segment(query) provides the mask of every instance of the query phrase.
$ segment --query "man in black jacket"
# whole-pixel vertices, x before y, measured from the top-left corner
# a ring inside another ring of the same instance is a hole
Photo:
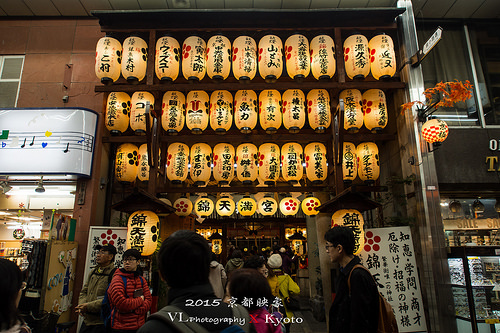
[[[369,272],[362,268],[352,269],[356,264],[360,264],[360,259],[353,254],[355,245],[354,235],[352,231],[349,227],[341,226],[336,226],[325,233],[326,249],[332,263],[338,263],[340,266],[340,271],[335,286],[335,297],[329,313],[329,333],[374,333],[377,331],[379,306],[377,285]],[[348,280],[351,273],[350,282],[351,287],[349,292]]]

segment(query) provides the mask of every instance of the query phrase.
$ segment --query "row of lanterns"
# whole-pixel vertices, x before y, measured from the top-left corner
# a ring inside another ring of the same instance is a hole
[[[273,35],[262,36],[258,44],[251,36],[238,36],[233,43],[224,35],[214,35],[206,43],[200,36],[191,36],[185,39],[181,49],[179,42],[171,36],[163,36],[157,40],[155,52],[155,70],[157,78],[163,81],[175,81],[181,71],[186,80],[200,81],[206,75],[215,80],[225,80],[232,70],[234,77],[238,80],[253,80],[258,70],[261,78],[272,82],[280,78],[285,67],[290,78],[297,79],[305,78],[311,73],[317,79],[330,79],[334,76],[336,69],[334,40],[328,35],[317,35],[310,43],[304,35],[296,34],[289,37],[284,44],[279,36]],[[98,42],[96,48],[95,73],[102,83],[111,83],[117,81],[121,75],[130,82],[138,82],[144,79],[147,67],[148,45],[141,37],[131,36],[124,40],[123,45],[115,38],[104,36]],[[393,42],[390,36],[383,34],[377,35],[369,41],[364,35],[356,34],[347,38],[343,45],[345,69],[349,78],[364,78],[370,74],[376,79],[392,77],[396,71],[396,62]]]
[[[350,142],[343,142],[342,163],[343,181],[346,183],[350,183],[358,177],[363,181],[368,184],[372,183],[379,178],[380,172],[379,150],[376,144],[372,142],[365,142],[361,143],[357,146]]]

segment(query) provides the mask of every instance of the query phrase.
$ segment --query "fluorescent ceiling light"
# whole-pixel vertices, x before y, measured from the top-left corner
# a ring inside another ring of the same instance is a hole
[[[45,191],[44,193],[40,193],[34,192],[37,186],[33,185],[34,186],[13,186],[13,189],[7,194],[12,196],[19,195],[42,196],[73,196],[75,195],[70,193],[76,191],[76,185],[44,185]]]

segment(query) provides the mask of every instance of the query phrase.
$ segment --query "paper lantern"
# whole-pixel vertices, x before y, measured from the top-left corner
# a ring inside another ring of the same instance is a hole
[[[243,216],[251,216],[256,212],[257,206],[257,205],[254,199],[247,195],[244,196],[239,200],[237,205],[239,214]]]
[[[198,90],[193,90],[188,93],[186,99],[186,107],[187,111],[186,116],[186,125],[188,129],[190,129],[193,134],[200,134],[207,128],[209,120],[209,98],[208,94],[204,91]]]
[[[218,255],[222,253],[222,239],[213,239],[211,240],[212,244],[212,252]]]
[[[206,53],[207,57],[207,67],[206,71],[208,76],[212,79],[217,80],[225,80],[229,75],[231,68],[231,44],[230,40],[226,37],[221,35],[214,35],[208,40],[207,45]]]
[[[448,126],[445,121],[438,119],[431,119],[424,123],[422,127],[422,136],[425,141],[429,143],[433,143],[437,144],[443,142],[447,138],[449,131]]]
[[[122,45],[117,39],[107,36],[99,39],[99,40],[96,46],[95,71],[96,76],[100,79],[103,84],[110,84],[118,80],[121,72],[122,50]]]
[[[235,124],[241,133],[248,134],[252,132],[256,125],[258,120],[257,97],[255,91],[251,90],[238,90],[235,95],[234,100],[234,120]]]
[[[276,213],[279,206],[277,201],[271,196],[266,196],[259,200],[258,205],[258,209],[261,215],[266,216],[271,216],[275,214]]]
[[[238,180],[245,184],[252,184],[256,180],[258,172],[258,152],[257,148],[254,144],[250,143],[243,143],[238,146],[236,150],[236,164],[237,162],[236,172]]]
[[[257,45],[255,41],[252,37],[246,36],[239,36],[234,40],[232,48],[232,68],[234,77],[238,80],[246,81],[247,80],[251,80],[255,77],[257,69]]]
[[[308,110],[308,120],[311,127],[316,133],[324,133],[326,129],[330,126],[331,120],[330,104],[330,100],[328,92],[326,89],[314,89],[309,92],[307,96]]]
[[[108,96],[106,105],[105,120],[105,125],[112,135],[120,134],[124,132],[128,129],[130,118],[129,118],[131,102],[130,97],[127,93],[123,92],[111,92]]]
[[[311,62],[311,71],[314,77],[318,80],[331,79],[335,74],[336,69],[335,52],[335,48],[333,39],[327,35],[321,35],[314,37],[310,44]]]
[[[216,90],[211,94],[210,103],[210,125],[213,130],[220,134],[224,134],[226,132],[231,128],[233,120],[233,100],[232,96],[230,92],[226,90]]]
[[[206,217],[210,216],[213,212],[214,208],[214,204],[212,200],[206,196],[202,196],[197,199],[194,204],[194,211],[198,216],[202,217]]]
[[[278,179],[280,175],[280,150],[279,146],[273,143],[265,143],[260,145],[258,153],[259,166],[258,170],[259,176],[264,182],[267,185],[275,185],[275,183]]]
[[[175,214],[179,216],[187,216],[191,214],[193,208],[193,204],[189,199],[184,196],[183,196],[179,198],[174,202],[173,207],[175,210]]]
[[[180,63],[180,46],[178,42],[175,38],[168,36],[164,36],[159,38],[156,44],[155,63],[155,70],[157,78],[161,80],[166,82],[173,81],[177,79],[179,73]]]
[[[318,142],[314,142],[308,144],[304,149],[305,160],[306,164],[306,178],[314,184],[319,184],[323,182],[326,178],[328,173],[327,162],[326,149],[324,144]]]
[[[310,61],[309,42],[305,36],[300,34],[296,34],[289,37],[285,42],[285,52],[286,66],[289,77],[293,79],[302,79],[308,76],[310,71]]]
[[[167,177],[173,184],[179,184],[186,180],[188,174],[189,152],[189,147],[185,144],[176,142],[169,145],[167,152],[167,165],[166,169]]]
[[[234,176],[234,163],[235,151],[234,147],[230,144],[226,143],[219,143],[214,147],[213,152],[213,174],[215,179],[220,185],[224,185],[229,184],[233,180]]]
[[[205,41],[201,38],[197,36],[190,36],[185,40],[183,44],[182,55],[182,69],[183,75],[186,80],[196,81],[200,81],[204,78],[206,71],[206,45]]]
[[[368,45],[370,53],[370,66],[372,75],[376,80],[382,79],[386,79],[391,77],[395,75],[396,69],[396,59],[393,40],[389,35],[381,34],[374,37],[369,41]]]
[[[342,162],[343,180],[345,183],[349,183],[353,181],[357,176],[358,165],[357,164],[358,162],[356,150],[356,146],[350,142],[343,142]]]
[[[233,200],[227,196],[223,196],[219,199],[218,199],[215,206],[217,214],[221,216],[229,216],[233,214],[235,210],[235,204]]]
[[[297,143],[287,143],[282,146],[281,151],[282,171],[282,175],[285,181],[292,183],[298,183],[302,179],[303,175],[303,167],[302,163],[303,157],[303,150],[301,145]]]
[[[139,162],[138,169],[137,178],[141,181],[148,181],[149,179],[149,168],[148,159],[147,144],[142,144],[139,148],[138,155],[139,153],[138,158]]]
[[[152,127],[153,121],[152,111],[154,110],[154,97],[151,93],[144,91],[138,91],[133,93],[131,100],[130,125],[131,129],[138,133],[146,133],[146,105],[148,101],[150,105],[149,111],[150,119],[150,124]]]
[[[379,89],[370,89],[363,93],[362,98],[363,100],[362,105],[363,103],[364,124],[366,128],[374,133],[381,130],[386,127],[388,120],[388,114],[385,95],[383,91]]]
[[[305,215],[312,216],[316,215],[320,212],[316,210],[321,204],[320,200],[317,198],[312,196],[308,196],[310,197],[307,197],[302,201],[301,206],[302,210]]]
[[[115,176],[118,181],[123,182],[132,182],[136,180],[139,161],[138,152],[138,148],[133,144],[126,143],[121,145],[117,148],[115,163]]]
[[[346,226],[352,229],[354,235],[355,241],[354,254],[356,255],[360,253],[363,249],[365,243],[364,230],[363,228],[364,222],[362,214],[358,211],[354,209],[342,209],[335,212],[332,217],[331,222],[331,227],[338,226]]]
[[[284,197],[280,202],[280,206],[279,204],[280,211],[283,215],[288,216],[294,215],[298,212],[300,205],[300,201],[297,199],[293,197]]]
[[[178,91],[168,91],[163,95],[162,106],[162,127],[168,134],[175,135],[183,129],[185,121],[186,106],[185,105],[185,98],[184,94]]]
[[[132,36],[125,39],[123,43],[123,58],[121,66],[121,71],[123,76],[128,82],[133,83],[137,83],[143,80],[146,74],[147,64],[148,50],[148,46],[146,42],[141,38],[136,36]]]
[[[376,144],[372,142],[363,142],[357,146],[356,155],[357,153],[358,167],[358,175],[360,179],[367,183],[372,183],[379,178],[380,173],[380,169],[378,148]]]
[[[264,79],[269,83],[275,82],[278,78],[279,79],[282,73],[283,51],[283,45],[281,40],[278,36],[274,35],[266,35],[260,39],[258,47],[259,47],[258,61],[259,69],[260,76]]]
[[[212,153],[212,149],[208,144],[204,143],[196,143],[191,147],[190,154],[190,176],[194,183],[194,184],[198,186],[206,184],[210,179],[211,175]]]
[[[282,103],[281,98],[279,91],[273,89],[271,90],[263,90],[259,95],[259,121],[262,128],[269,134],[276,133],[281,125],[282,121],[282,116],[281,107]]]
[[[357,133],[363,124],[362,94],[358,89],[346,89],[341,92],[339,96],[344,102],[344,129],[352,133]]]
[[[128,220],[126,249],[136,249],[140,252],[142,256],[148,256],[152,254],[156,251],[159,234],[160,222],[158,217],[153,211],[136,211],[130,215]]]
[[[344,56],[345,68],[347,76],[351,79],[361,79],[366,77],[370,72],[369,54],[368,45],[368,41],[365,36],[359,34],[355,34],[347,38],[344,42]]]
[[[303,127],[305,123],[306,115],[305,109],[306,105],[306,101],[305,96],[302,90],[296,89],[289,89],[284,92],[282,97],[283,101],[282,115],[284,127],[291,133],[298,133]]]

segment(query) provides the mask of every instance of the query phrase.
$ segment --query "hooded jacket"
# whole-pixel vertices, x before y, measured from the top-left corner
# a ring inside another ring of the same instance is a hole
[[[226,274],[229,276],[231,272],[237,269],[241,268],[244,262],[242,258],[233,258],[229,260],[228,261],[225,267]]]
[[[210,264],[210,269],[209,278],[210,284],[211,284],[215,294],[219,298],[224,298],[225,293],[225,289],[227,278],[227,276],[224,268],[221,264],[216,261],[212,261]]]

